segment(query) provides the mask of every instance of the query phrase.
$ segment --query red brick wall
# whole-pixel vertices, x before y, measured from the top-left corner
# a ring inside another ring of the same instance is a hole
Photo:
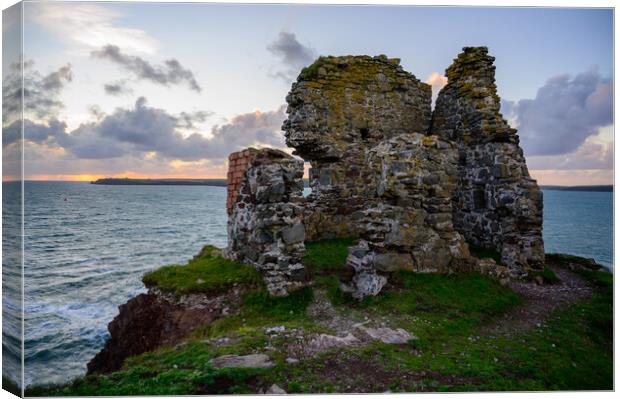
[[[229,155],[229,167],[227,175],[227,187],[228,191],[227,202],[227,211],[229,215],[231,215],[237,198],[239,185],[241,184],[244,174],[247,169],[257,150],[252,148],[237,152],[234,152]]]

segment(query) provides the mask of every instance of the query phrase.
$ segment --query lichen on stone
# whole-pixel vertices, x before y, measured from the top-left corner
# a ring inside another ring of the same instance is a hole
[[[395,270],[447,273],[476,270],[504,281],[507,277],[523,277],[539,270],[544,261],[542,234],[542,195],[535,181],[529,175],[516,131],[502,118],[495,80],[495,67],[486,47],[466,47],[445,72],[449,82],[440,92],[432,115],[430,87],[402,68],[398,59],[364,56],[321,57],[301,72],[286,98],[288,118],[283,125],[287,144],[310,165],[309,178],[312,192],[305,200],[301,196],[301,162],[286,155],[246,150],[244,157],[232,155],[229,194],[229,254],[238,260],[254,264],[262,271],[271,293],[282,296],[303,284],[300,259],[305,247],[303,241],[342,237],[359,237],[359,241],[350,248],[340,288],[358,298],[379,293]],[[490,259],[478,259],[470,255],[467,242],[500,253],[502,265]]]

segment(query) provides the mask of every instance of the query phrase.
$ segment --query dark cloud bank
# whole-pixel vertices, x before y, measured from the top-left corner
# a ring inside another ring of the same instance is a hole
[[[21,117],[22,86],[23,88],[24,112],[34,115],[38,118],[47,118],[56,114],[65,105],[56,98],[62,90],[73,78],[72,65],[67,64],[46,75],[42,75],[33,69],[34,62],[30,61],[25,61],[23,71],[23,87],[22,80],[21,66],[17,64],[10,65],[10,72],[2,81],[3,93],[3,123],[9,123]]]
[[[300,69],[312,63],[316,57],[315,51],[309,47],[302,44],[298,41],[295,34],[283,31],[279,33],[278,38],[273,42],[267,46],[267,50],[280,59],[281,64],[285,69],[277,71],[272,76],[281,78],[289,82],[295,80]]]
[[[516,102],[508,101],[502,101],[502,111],[507,118],[516,120],[517,126],[525,154],[530,156],[545,155],[558,155],[571,153],[579,148],[587,138],[597,134],[599,128],[609,125],[613,122],[613,83],[611,79],[602,78],[596,70],[592,70],[579,74],[573,78],[568,75],[562,75],[549,79],[545,85],[539,89],[534,99],[523,99]]]
[[[112,61],[131,73],[137,78],[150,81],[154,83],[166,86],[183,83],[187,84],[189,88],[197,92],[201,92],[201,88],[196,79],[192,71],[184,67],[175,59],[166,60],[163,65],[154,65],[140,57],[123,53],[119,47],[114,45],[107,45],[102,48],[91,53],[93,57]]]
[[[114,96],[118,96],[132,94],[133,90],[129,88],[126,81],[118,81],[104,84],[104,91],[108,94]]]
[[[161,109],[148,106],[146,99],[141,96],[132,109],[120,109],[96,122],[85,124],[68,133],[66,129],[66,124],[51,118],[47,124],[35,123],[29,120],[25,121],[25,137],[27,141],[54,147],[61,147],[81,159],[101,159],[114,158],[130,155],[140,156],[150,152],[156,152],[158,156],[165,159],[191,161],[205,159],[218,160],[225,159],[229,153],[253,144],[259,144],[279,147],[283,146],[283,136],[280,129],[282,122],[285,118],[285,105],[275,111],[249,113],[236,116],[229,123],[213,127],[210,138],[194,132],[188,136],[181,135],[179,129],[193,128],[195,123],[203,122],[210,114],[205,112],[187,113],[172,115]],[[4,128],[3,145],[9,145],[20,138],[20,125],[18,121]]]

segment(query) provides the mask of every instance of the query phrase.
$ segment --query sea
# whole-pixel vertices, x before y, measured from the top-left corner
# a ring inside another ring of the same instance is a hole
[[[65,382],[85,374],[87,363],[103,346],[108,337],[107,324],[118,314],[118,306],[145,290],[140,278],[144,273],[163,265],[185,263],[207,243],[222,247],[226,245],[226,189],[222,187],[196,186],[124,186],[96,185],[80,182],[25,182],[25,201],[24,281],[25,329],[25,385],[33,385]],[[562,252],[591,258],[612,269],[613,255],[613,192],[544,191],[544,236],[546,252]],[[6,322],[3,331],[3,369],[8,377],[19,381],[19,343],[18,314],[20,303],[18,243],[19,230],[10,230],[18,221],[19,208],[9,202],[18,197],[19,183],[3,183],[3,238],[3,310]]]

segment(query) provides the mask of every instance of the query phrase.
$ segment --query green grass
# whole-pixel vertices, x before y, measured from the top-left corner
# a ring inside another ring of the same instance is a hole
[[[398,271],[380,295],[358,302],[340,293],[335,275],[346,260],[347,248],[353,240],[332,240],[309,244],[304,262],[315,278],[315,289],[326,290],[337,311],[377,320],[386,320],[390,326],[404,328],[419,338],[405,345],[391,345],[374,342],[362,347],[337,349],[293,364],[285,363],[286,354],[280,351],[288,338],[280,337],[274,342],[265,332],[265,327],[284,325],[287,330],[302,329],[307,332],[325,332],[305,313],[315,294],[310,287],[301,289],[284,298],[271,298],[262,286],[244,294],[240,313],[219,319],[197,332],[185,343],[129,358],[121,371],[107,375],[89,376],[62,386],[28,388],[27,394],[33,396],[153,395],[254,393],[275,383],[290,393],[350,392],[360,388],[367,392],[446,391],[606,390],[613,388],[613,279],[611,274],[587,269],[575,271],[595,286],[593,296],[558,311],[544,325],[522,333],[494,336],[483,333],[486,325],[506,321],[500,317],[515,307],[524,306],[518,294],[487,277],[475,274],[436,275]],[[242,354],[265,352],[267,343],[272,346],[270,354],[276,365],[269,369],[214,369],[208,364],[211,358],[229,353]],[[217,273],[217,259],[207,253],[194,267],[209,270],[208,275]],[[224,335],[232,340],[224,346],[213,346],[209,340]],[[562,267],[552,256],[552,264]]]
[[[246,387],[248,381],[261,370],[249,369],[215,369],[209,364],[209,360],[224,353],[204,343],[193,342],[180,348],[163,348],[157,351],[130,358],[123,370],[107,375],[93,375],[78,379],[68,385],[55,387],[49,386],[30,388],[26,391],[28,396],[93,396],[156,395],[182,395],[191,393],[202,394],[215,394],[248,393],[253,391]]]
[[[544,269],[536,274],[538,276],[542,277],[544,285],[545,284],[556,284],[560,282],[560,280],[552,269],[548,267],[544,267]]]
[[[318,78],[318,71],[321,66],[325,63],[326,57],[321,56],[310,65],[302,69],[300,73],[299,77],[304,80],[312,80]]]
[[[253,267],[235,262],[219,257],[210,256],[210,252],[203,249],[206,255],[192,260],[186,265],[175,265],[165,266],[143,275],[143,282],[148,287],[156,287],[163,290],[180,294],[195,293],[218,294],[225,293],[236,284],[258,287],[262,286],[262,279],[259,272]]]
[[[348,247],[354,245],[356,239],[352,238],[343,238],[339,239],[327,240],[306,243],[306,253],[303,262],[312,276],[330,274],[337,274],[340,269],[345,264],[348,254]]]

